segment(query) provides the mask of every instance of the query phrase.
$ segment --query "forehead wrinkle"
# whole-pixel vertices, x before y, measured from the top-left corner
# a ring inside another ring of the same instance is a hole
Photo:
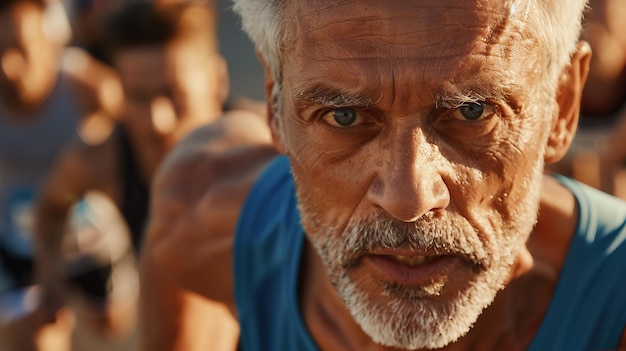
[[[511,95],[524,91],[513,75],[494,68],[486,68],[479,64],[472,64],[471,56],[464,61],[464,65],[452,68],[444,65],[440,67],[440,60],[420,61],[421,66],[412,66],[412,61],[407,59],[398,60],[386,65],[373,65],[379,68],[380,72],[371,72],[366,75],[356,73],[370,67],[372,62],[363,59],[358,66],[353,59],[350,66],[344,66],[338,71],[336,65],[329,66],[327,70],[308,78],[300,76],[305,79],[293,89],[292,97],[303,104],[316,104],[332,107],[345,107],[350,106],[368,108],[375,106],[382,110],[389,111],[399,107],[406,113],[431,106],[456,107],[462,103],[474,101],[509,101]],[[341,87],[332,85],[334,81],[341,82]],[[456,56],[449,59],[458,59]]]
[[[488,40],[502,37],[503,33],[510,33],[512,29],[502,24],[509,24],[507,4],[499,1],[477,0],[466,9],[457,3],[447,7],[419,2],[410,2],[428,11],[400,11],[387,3],[363,1],[354,6],[355,2],[345,1],[330,4],[322,0],[309,3],[295,2],[298,8],[324,3],[321,11],[303,11],[307,13],[315,12],[315,16],[297,17],[294,22],[298,31],[289,45],[297,47],[299,67],[323,72],[321,76],[307,78],[313,82],[338,80],[348,86],[355,86],[368,93],[383,105],[390,106],[411,101],[433,104],[437,101],[457,100],[461,97],[492,98],[497,99],[505,97],[514,86],[503,82],[512,80],[484,67],[511,65],[512,53],[502,48],[487,53]],[[471,63],[471,55],[487,57],[488,61],[483,64]],[[489,81],[499,81],[498,85],[487,89]],[[429,90],[412,88],[419,85],[428,85]],[[519,62],[517,68],[524,71],[524,63]],[[372,81],[379,81],[377,86],[372,85]],[[301,75],[296,68],[293,74]],[[367,4],[357,9],[363,2]],[[452,27],[455,31],[449,34]]]
[[[511,63],[505,58],[497,57],[495,61],[485,61],[482,54],[474,54],[468,56],[457,65],[453,71],[440,73],[450,78],[441,82],[441,93],[436,97],[446,100],[456,100],[464,96],[482,100],[492,99],[493,100],[501,100],[515,91],[522,91],[521,86],[523,83],[517,75],[515,70],[499,70],[498,66]]]
[[[293,31],[288,45],[292,45],[308,52],[309,58],[322,61],[354,57],[387,57],[392,50],[396,58],[407,57],[434,58],[445,53],[446,55],[468,53],[476,38],[489,36],[493,26],[484,23],[501,23],[501,18],[505,15],[501,5],[465,7],[454,5],[445,7],[438,3],[426,5],[422,2],[411,2],[403,5],[417,7],[412,13],[409,9],[398,9],[387,3],[362,1],[356,7],[354,1],[344,1],[337,3],[320,0],[311,2],[293,2],[297,16],[290,27]],[[322,53],[311,49],[317,46],[325,46],[333,48]],[[463,37],[451,44],[450,37]],[[458,35],[449,33],[451,29],[458,31]],[[307,7],[313,11],[303,10]]]

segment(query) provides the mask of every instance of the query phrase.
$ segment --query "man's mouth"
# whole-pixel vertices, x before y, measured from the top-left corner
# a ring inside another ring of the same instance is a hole
[[[446,280],[455,268],[460,268],[462,259],[455,255],[432,255],[428,254],[424,255],[414,254],[385,253],[383,254],[372,254],[364,256],[362,262],[370,274],[374,276],[377,281],[406,286],[428,286],[438,282],[442,282]]]
[[[421,265],[429,262],[437,258],[439,256],[410,256],[412,257],[397,255],[390,255],[389,257],[394,261],[408,265],[412,267],[420,266]]]

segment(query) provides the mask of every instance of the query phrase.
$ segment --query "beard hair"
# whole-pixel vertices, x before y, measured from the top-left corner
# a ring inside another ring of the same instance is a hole
[[[492,303],[497,293],[504,288],[517,254],[527,239],[537,220],[543,163],[537,162],[532,173],[523,182],[520,188],[524,195],[518,202],[518,206],[503,219],[504,224],[502,230],[492,233],[492,237],[481,240],[478,230],[470,225],[464,218],[447,216],[435,219],[424,216],[415,222],[406,223],[384,215],[373,216],[361,221],[350,220],[344,231],[337,237],[335,223],[325,223],[320,220],[321,211],[299,186],[295,175],[298,202],[303,226],[312,244],[320,256],[330,279],[353,318],[373,341],[384,346],[406,349],[439,348],[454,342],[469,331],[484,309]],[[399,248],[459,255],[472,265],[474,277],[465,283],[452,300],[437,299],[438,294],[412,287],[388,284],[379,284],[383,298],[373,299],[372,293],[363,289],[360,280],[349,274],[359,263],[361,254],[380,248]]]

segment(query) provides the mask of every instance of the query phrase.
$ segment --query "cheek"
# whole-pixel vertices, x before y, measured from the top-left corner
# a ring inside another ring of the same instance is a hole
[[[310,216],[315,218],[315,222],[320,222],[332,226],[345,226],[353,213],[363,200],[368,188],[370,178],[365,170],[373,169],[365,163],[368,158],[363,157],[363,150],[356,150],[348,155],[338,156],[330,143],[325,143],[311,130],[314,129],[298,123],[288,123],[284,126],[283,143],[285,150],[291,161],[294,178],[297,185],[299,198],[303,217]]]
[[[451,211],[458,210],[484,238],[480,240],[498,242],[501,237],[523,235],[527,234],[527,228],[521,226],[522,222],[534,222],[531,217],[535,215],[535,203],[539,201],[533,190],[541,183],[542,153],[540,136],[530,136],[520,133],[511,133],[510,128],[506,135],[498,138],[499,142],[495,143],[484,153],[473,155],[458,153],[444,179],[451,192]]]
[[[353,162],[347,162],[343,164],[325,162],[322,156],[316,155],[312,152],[298,157],[292,157],[292,169],[297,188],[303,216],[313,215],[320,221],[329,225],[336,225],[347,222],[362,200],[367,184],[359,173]]]
[[[533,133],[526,129],[513,137],[509,138],[498,145],[500,165],[501,190],[498,194],[509,207],[514,207],[526,199],[529,195],[532,188],[538,180],[536,179],[543,169],[543,158],[545,150],[545,136]],[[542,130],[540,126],[534,126],[535,130]],[[509,214],[511,217],[515,214]]]

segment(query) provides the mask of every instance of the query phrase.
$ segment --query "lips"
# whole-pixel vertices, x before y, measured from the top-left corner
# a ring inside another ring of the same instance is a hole
[[[415,267],[431,261],[437,258],[439,256],[417,256],[411,257],[396,255],[390,255],[389,258],[397,262],[406,264],[412,267]]]
[[[367,270],[372,274],[376,281],[397,285],[424,287],[445,282],[448,278],[453,273],[455,268],[460,266],[462,261],[460,257],[453,255],[437,255],[385,254],[371,254],[363,257],[362,263]]]

